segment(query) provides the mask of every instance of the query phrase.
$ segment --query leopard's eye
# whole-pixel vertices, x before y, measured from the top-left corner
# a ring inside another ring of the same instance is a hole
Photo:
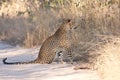
[[[72,20],[69,19],[66,21],[70,22]]]

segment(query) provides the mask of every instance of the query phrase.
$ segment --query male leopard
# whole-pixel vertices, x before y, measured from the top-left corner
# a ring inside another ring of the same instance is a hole
[[[7,58],[4,58],[3,61],[4,64],[26,64],[35,63],[44,64],[48,64],[52,63],[53,60],[56,54],[56,53],[60,53],[61,52],[66,51],[66,53],[70,58],[71,53],[72,55],[71,50],[70,32],[77,27],[74,25],[75,23],[73,20],[69,19],[65,19],[62,24],[53,35],[47,38],[43,43],[40,49],[37,59],[34,60],[29,62],[13,62],[9,63],[11,62],[6,62]],[[72,63],[72,59],[70,59],[71,61]]]

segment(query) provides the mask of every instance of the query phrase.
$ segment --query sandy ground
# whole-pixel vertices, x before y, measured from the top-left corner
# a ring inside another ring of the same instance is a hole
[[[2,63],[2,59],[6,57],[8,58],[7,62],[23,61],[27,61],[34,60],[37,56],[39,49],[39,48],[24,49],[20,47],[14,47],[6,44],[0,41],[0,80],[100,80],[96,72],[95,71],[85,70],[73,70],[73,66],[69,64],[59,64],[55,63],[51,64],[32,64],[16,65],[6,65]]]

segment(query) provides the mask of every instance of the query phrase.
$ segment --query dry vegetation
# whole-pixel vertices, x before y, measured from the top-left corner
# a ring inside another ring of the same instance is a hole
[[[120,78],[119,66],[120,66],[120,36],[120,4],[119,0],[1,0],[0,3],[0,40],[2,40],[6,41],[11,44],[15,45],[19,45],[27,47],[32,47],[38,45],[39,45],[49,36],[54,33],[54,31],[58,28],[61,23],[63,18],[70,18],[75,20],[79,27],[78,28],[74,33],[72,36],[73,37],[72,39],[75,46],[73,47],[78,54],[75,55],[79,55],[81,56],[80,60],[84,62],[89,62],[94,62],[94,68],[98,69],[104,79],[105,80],[119,80]],[[87,53],[95,53],[95,54],[91,56]],[[91,57],[94,58],[92,57],[96,58],[92,61],[91,58]],[[105,36],[106,37],[101,37],[101,36]],[[87,59],[90,58],[90,60]],[[100,54],[99,56],[97,55]]]
[[[43,41],[45,39],[50,35],[54,33],[54,32],[59,26],[63,18],[70,18],[75,19],[79,26],[79,28],[73,35],[73,40],[78,43],[82,41],[89,41],[88,36],[88,35],[92,35],[90,37],[94,34],[98,34],[113,35],[119,36],[120,32],[120,24],[119,22],[120,18],[119,9],[120,5],[119,4],[119,0],[90,0],[92,1],[86,0],[45,0],[47,1],[39,0],[19,0],[21,1],[15,0],[1,0],[0,3],[0,16],[1,14],[0,21],[0,38],[1,40],[5,40],[10,43],[14,45],[18,45],[17,44],[26,46],[27,47],[32,47],[36,45],[40,45]]]
[[[109,38],[108,42],[102,46],[100,46],[101,48],[97,51],[95,51],[97,55],[98,54],[102,54],[96,59],[94,68],[97,68],[98,72],[99,72],[102,79],[105,80],[119,80],[120,78],[120,69],[119,71],[120,67],[120,38],[113,37]]]

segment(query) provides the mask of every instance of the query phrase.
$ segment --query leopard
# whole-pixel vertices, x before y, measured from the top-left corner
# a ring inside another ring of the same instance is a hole
[[[75,26],[75,21],[72,19],[64,19],[62,23],[59,28],[58,28],[54,34],[49,37],[43,42],[39,51],[39,53],[36,59],[34,60],[33,60],[26,62],[22,61],[24,62],[9,62],[5,61],[8,59],[6,58],[4,58],[3,61],[4,64],[36,64],[34,63],[39,64],[51,64],[54,59],[56,54],[58,53],[62,53],[67,54],[69,59],[70,59],[71,64],[73,63],[71,55],[72,55],[71,46],[72,43],[71,38],[71,34],[73,30],[77,28],[77,26]]]

